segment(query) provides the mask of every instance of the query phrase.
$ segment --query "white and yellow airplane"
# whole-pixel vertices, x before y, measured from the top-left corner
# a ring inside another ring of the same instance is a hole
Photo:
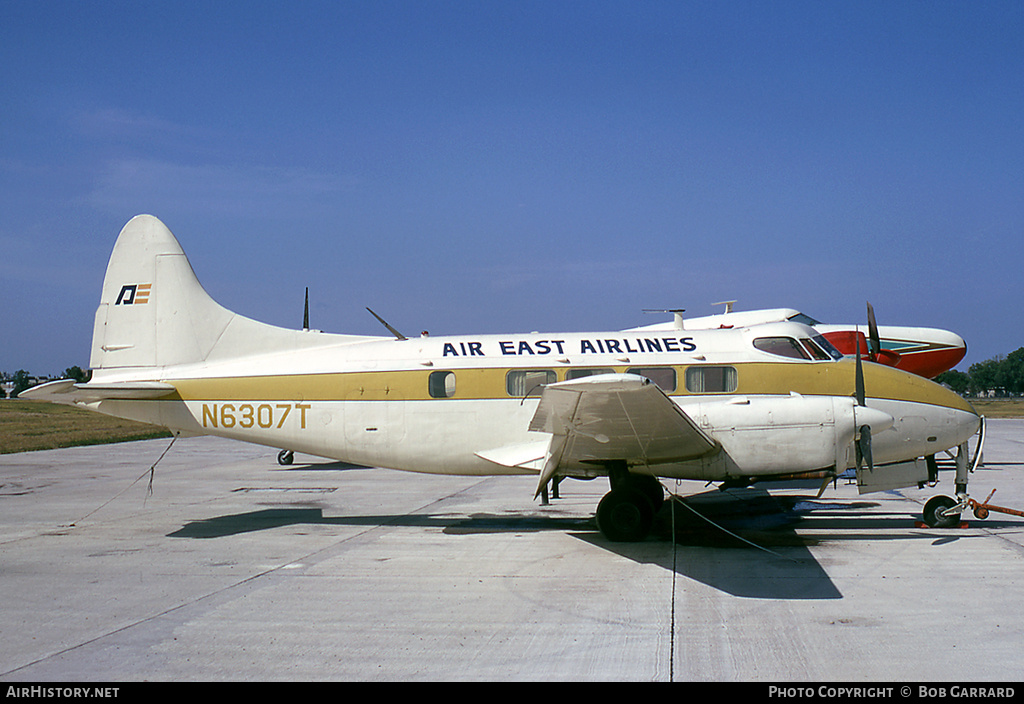
[[[164,426],[179,434],[217,435],[354,463],[418,472],[469,475],[534,474],[538,496],[553,478],[609,476],[611,489],[596,508],[599,528],[611,541],[645,538],[665,494],[659,477],[734,483],[802,474],[830,479],[854,466],[863,492],[909,486],[935,479],[925,458],[957,447],[957,499],[936,496],[924,509],[928,524],[956,523],[967,502],[968,441],[983,425],[973,408],[956,394],[918,376],[883,365],[845,359],[813,327],[790,321],[720,329],[493,335],[407,338],[343,335],[275,327],[235,314],[213,301],[201,286],[177,240],[158,218],[140,214],[123,227],[111,254],[96,315],[88,383],[60,380],[23,392],[22,397],[76,404],[107,414]]]

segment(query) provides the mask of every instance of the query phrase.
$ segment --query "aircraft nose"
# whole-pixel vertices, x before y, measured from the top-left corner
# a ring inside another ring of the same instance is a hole
[[[966,348],[966,341],[959,335],[950,331],[945,331],[945,339],[938,340],[943,344],[953,347]]]
[[[971,404],[954,392],[947,389],[947,393],[959,403],[955,406],[951,405],[950,412],[952,416],[950,424],[955,428],[954,433],[956,437],[955,445],[959,445],[966,442],[979,431],[982,421],[981,417]]]
[[[921,368],[916,372],[927,378],[932,378],[954,367],[966,356],[967,346],[966,341],[954,332],[944,331],[944,336],[936,341],[938,347],[922,356]]]
[[[965,431],[972,435],[977,431],[981,423],[982,419],[979,413],[970,405],[970,412],[960,414],[961,416],[960,421],[963,426]]]

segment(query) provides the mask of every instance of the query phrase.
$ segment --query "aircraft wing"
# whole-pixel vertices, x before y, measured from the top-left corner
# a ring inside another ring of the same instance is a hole
[[[573,463],[599,464],[605,461],[624,460],[631,464],[656,464],[697,458],[718,449],[718,443],[704,432],[655,384],[643,377],[629,374],[604,374],[548,385],[545,389],[528,430],[552,433],[539,488],[561,467]]]

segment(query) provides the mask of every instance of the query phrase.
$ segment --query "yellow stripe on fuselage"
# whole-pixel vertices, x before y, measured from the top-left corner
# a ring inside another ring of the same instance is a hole
[[[760,363],[738,364],[739,384],[736,394],[784,394],[792,392],[808,395],[853,396],[855,387],[855,363],[852,359],[831,363],[766,364]],[[907,401],[952,408],[975,414],[973,407],[960,396],[934,382],[908,372],[883,365],[864,363],[865,395],[870,398]]]
[[[176,399],[214,401],[294,400],[299,401],[345,401],[432,400],[440,403],[462,399],[512,399],[506,391],[506,374],[513,369],[524,369],[529,367],[452,368],[456,376],[455,396],[447,399],[433,399],[428,392],[428,377],[438,369],[373,371],[185,379],[162,379],[177,387]],[[802,363],[751,362],[728,365],[737,368],[738,388],[729,394],[690,393],[684,383],[686,369],[691,366],[724,366],[720,365],[661,365],[675,368],[679,388],[668,395],[680,397],[750,395],[785,395],[793,392],[806,395],[853,396],[855,384],[855,363],[844,359],[838,362]],[[974,413],[973,408],[959,396],[933,382],[909,373],[876,364],[863,364],[867,397],[915,402],[952,408]],[[565,380],[569,367],[555,369],[558,381]],[[620,373],[629,369],[624,366],[606,367]]]

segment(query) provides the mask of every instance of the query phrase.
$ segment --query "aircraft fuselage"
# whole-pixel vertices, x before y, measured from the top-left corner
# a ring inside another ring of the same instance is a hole
[[[157,380],[174,386],[175,393],[163,399],[137,400],[108,399],[93,403],[96,410],[194,433],[216,435],[352,462],[420,472],[475,475],[536,472],[535,466],[503,465],[480,456],[498,448],[541,442],[543,434],[527,430],[544,386],[593,374],[633,374],[651,379],[726,450],[713,457],[681,462],[662,462],[648,470],[660,476],[710,480],[823,469],[832,465],[853,466],[843,448],[850,443],[837,420],[853,412],[854,364],[851,360],[790,361],[753,349],[756,336],[810,336],[798,324],[780,323],[767,330],[695,331],[684,334],[587,333],[425,337],[402,340],[386,338],[332,344],[330,334],[308,332],[313,348],[231,361],[164,368]],[[928,455],[961,442],[964,429],[978,422],[973,411],[959,396],[920,378],[879,365],[865,364],[866,404],[895,418],[892,427],[872,437],[876,463],[895,462]],[[154,380],[152,374],[123,371],[102,376],[107,381]],[[589,476],[603,473],[601,465],[566,467],[564,473]]]

